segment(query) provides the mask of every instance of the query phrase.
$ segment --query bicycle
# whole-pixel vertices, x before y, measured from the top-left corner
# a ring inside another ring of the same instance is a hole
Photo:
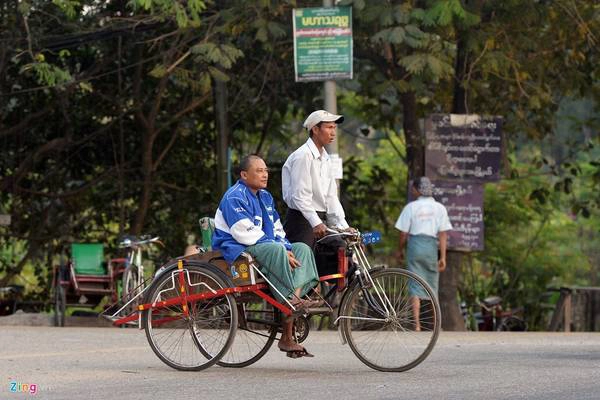
[[[155,243],[164,246],[158,237],[149,238],[143,237],[139,239],[133,236],[125,236],[119,244],[119,248],[127,248],[127,254],[125,260],[125,269],[122,278],[122,289],[121,298],[126,303],[129,299],[136,298],[137,294],[143,292],[146,281],[144,267],[142,260],[143,256],[143,250],[148,248],[150,245]],[[133,302],[129,305],[134,308],[138,306],[138,302]]]
[[[379,371],[398,372],[409,370],[424,361],[435,346],[441,326],[440,309],[435,294],[425,281],[409,271],[383,266],[371,266],[362,247],[363,237],[359,232],[337,232],[332,234],[343,238],[347,247],[338,250],[338,272],[319,279],[335,283],[325,298],[338,291],[342,293],[340,305],[303,309],[294,307],[288,300],[279,302],[271,296],[272,286],[263,274],[261,268],[249,254],[245,254],[231,266],[226,264],[219,252],[211,251],[174,259],[164,265],[158,270],[152,283],[136,296],[143,296],[142,304],[125,318],[119,315],[123,308],[110,315],[104,315],[117,326],[137,320],[155,354],[166,364],[178,370],[201,370],[216,364],[226,367],[244,367],[258,361],[269,349],[277,338],[282,318],[294,317],[296,340],[300,343],[309,335],[308,319],[313,315],[331,315],[339,331],[343,345],[347,343],[358,359],[368,366]],[[420,286],[427,295],[421,302],[423,308],[416,322],[408,284]]]
[[[527,331],[527,324],[519,315],[523,309],[509,310],[505,311],[501,305],[502,299],[500,296],[488,296],[477,304],[481,311],[472,312],[472,320],[469,314],[469,309],[465,302],[461,303],[461,311],[465,320],[465,324],[467,330],[482,331]]]

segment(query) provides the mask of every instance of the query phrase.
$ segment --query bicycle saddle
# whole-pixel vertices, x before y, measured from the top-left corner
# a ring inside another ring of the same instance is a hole
[[[489,296],[483,300],[483,302],[487,307],[491,307],[499,304],[502,300],[502,298],[498,296]]]

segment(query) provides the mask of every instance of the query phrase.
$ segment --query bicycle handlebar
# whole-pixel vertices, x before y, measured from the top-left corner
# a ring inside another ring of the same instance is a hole
[[[348,238],[352,237],[359,238],[360,236],[360,232],[356,231],[354,232],[340,231],[327,227],[326,230],[328,233],[327,235],[317,240],[317,244],[324,240],[329,239],[333,237],[339,236],[341,237]]]
[[[139,246],[142,246],[147,244],[156,243],[163,245],[163,244],[158,236],[149,239],[139,240],[133,240],[130,238],[126,238],[119,243],[119,247],[124,248],[131,248]]]

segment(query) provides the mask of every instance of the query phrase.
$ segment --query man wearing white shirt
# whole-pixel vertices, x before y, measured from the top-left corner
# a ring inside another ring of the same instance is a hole
[[[412,188],[413,194],[418,199],[406,205],[398,219],[395,226],[400,231],[399,250],[399,259],[404,259],[404,248],[407,242],[407,269],[422,277],[431,287],[436,295],[438,291],[439,272],[444,271],[446,267],[446,257],[447,231],[452,229],[446,208],[432,197],[433,193],[433,185],[427,177],[421,177],[414,181]],[[419,322],[420,300],[430,298],[419,285],[409,282],[409,294],[412,299],[412,304],[416,322],[416,330],[420,330]],[[438,242],[440,255],[438,261]]]
[[[330,157],[325,149],[325,145],[332,143],[336,136],[337,124],[342,123],[345,118],[341,115],[336,115],[323,110],[317,110],[308,116],[303,125],[309,131],[309,138],[305,144],[300,147],[289,156],[282,169],[282,184],[283,198],[289,209],[286,218],[284,229],[288,238],[294,242],[303,242],[314,249],[316,239],[323,237],[326,233],[327,226],[342,229],[349,228],[343,208],[338,198],[336,181],[332,174],[332,167]]]

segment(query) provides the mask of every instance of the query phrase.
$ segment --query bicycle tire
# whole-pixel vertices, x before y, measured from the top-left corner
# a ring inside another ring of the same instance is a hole
[[[159,305],[143,312],[142,323],[145,330],[147,339],[153,351],[164,363],[177,370],[198,371],[213,366],[228,351],[235,337],[238,318],[235,298],[230,294],[201,301],[187,302],[189,314],[186,318],[182,305],[178,304],[163,307]],[[209,293],[210,289],[217,290],[228,287],[217,274],[200,265],[188,264],[184,267],[183,274],[189,275],[187,294]],[[144,302],[153,303],[179,297],[179,283],[176,270],[172,269],[162,274],[152,283]]]
[[[499,331],[506,331],[521,332],[527,330],[527,325],[524,320],[514,316],[509,316],[511,317],[504,318],[500,326]]]
[[[235,340],[229,350],[217,363],[218,366],[229,368],[241,368],[253,364],[262,358],[272,346],[276,338],[279,322],[276,321],[275,311],[271,305],[257,297],[248,302],[242,303],[238,302],[238,328],[236,332]]]
[[[367,282],[364,289],[359,281],[350,288],[350,293],[345,297],[340,311],[342,332],[354,354],[365,364],[373,369],[385,372],[402,372],[414,368],[427,357],[435,346],[441,326],[440,309],[436,296],[426,282],[412,272],[396,268],[387,268],[372,272],[371,277],[374,283]],[[418,322],[414,316],[411,298],[408,293],[409,282],[424,290],[427,298],[422,298]],[[416,330],[420,324],[420,331]]]

